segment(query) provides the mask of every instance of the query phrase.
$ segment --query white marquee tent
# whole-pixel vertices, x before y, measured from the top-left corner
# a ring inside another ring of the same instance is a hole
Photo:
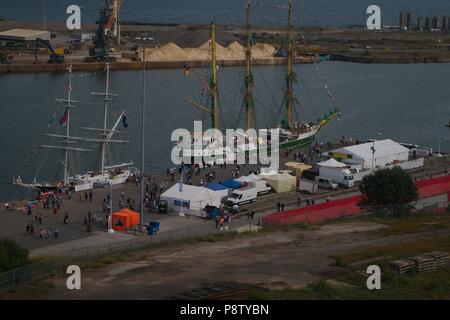
[[[319,167],[336,168],[344,168],[349,166],[343,163],[339,162],[333,158],[330,158],[329,160],[322,162],[321,162],[317,164]]]
[[[409,149],[389,139],[378,141],[340,148],[332,151],[331,154],[341,154],[347,156],[343,158],[343,162],[350,165],[357,164],[362,164],[364,169],[372,169],[372,158],[374,161],[374,167],[385,167],[386,165],[409,160]],[[372,146],[375,150],[375,153],[372,152]]]
[[[208,205],[220,207],[221,201],[221,194],[215,191],[202,187],[187,185],[183,185],[182,192],[180,192],[179,184],[177,183],[161,195],[161,200],[167,200],[169,209],[180,209],[181,205],[188,211],[201,212]]]
[[[287,192],[294,191],[296,190],[297,178],[285,172],[263,177],[271,187],[278,193],[282,193]]]

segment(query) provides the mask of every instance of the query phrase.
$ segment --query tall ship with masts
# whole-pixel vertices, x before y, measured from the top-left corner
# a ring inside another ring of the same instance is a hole
[[[296,100],[294,96],[294,83],[297,79],[297,74],[294,72],[293,68],[295,53],[294,44],[295,46],[294,33],[294,29],[292,15],[292,0],[290,0],[288,7],[288,35],[287,58],[286,90],[284,97],[284,102],[286,109],[285,119],[281,120],[280,131],[280,149],[282,150],[298,148],[305,148],[310,147],[322,127],[326,125],[338,115],[340,112],[336,109],[330,112],[317,121],[305,122],[295,122],[293,116],[294,104]]]
[[[103,123],[101,128],[84,127],[83,130],[98,133],[99,137],[91,138],[81,137],[73,135],[72,130],[72,119],[73,115],[72,110],[79,101],[72,99],[72,66],[68,67],[67,98],[59,99],[54,99],[59,103],[64,103],[64,113],[59,121],[59,125],[65,125],[65,135],[50,133],[45,134],[46,137],[51,138],[60,139],[60,145],[53,145],[41,144],[37,146],[38,150],[62,151],[64,159],[63,162],[63,179],[51,183],[45,182],[37,182],[38,170],[34,178],[32,183],[24,183],[20,176],[13,180],[14,184],[40,191],[51,191],[69,188],[78,191],[88,190],[100,185],[109,184],[115,185],[125,183],[131,175],[135,173],[135,169],[131,167],[134,164],[130,162],[114,165],[108,165],[106,153],[110,144],[124,144],[130,142],[122,139],[115,139],[114,136],[123,132],[118,129],[121,123],[124,128],[128,127],[126,111],[122,111],[110,129],[108,126],[109,110],[108,105],[116,95],[110,91],[110,68],[108,63],[106,66],[106,85],[104,93],[92,93],[92,95],[101,96],[104,98],[103,110]],[[80,146],[80,144],[100,144],[100,168],[86,173],[71,176],[69,169],[71,162],[75,162],[73,153],[88,153],[93,152],[92,148]]]
[[[279,143],[279,150],[285,150],[310,147],[321,129],[339,115],[338,109],[334,109],[324,116],[314,121],[294,121],[294,106],[297,101],[294,95],[294,83],[296,82],[297,76],[293,68],[296,55],[292,14],[292,1],[289,1],[288,26],[287,32],[288,36],[286,59],[287,61],[287,73],[285,79],[285,90],[282,104],[285,108],[285,114],[279,125],[272,128],[259,129],[261,133],[266,133],[265,137],[270,137],[270,129],[279,129],[280,134]],[[251,129],[255,128],[256,106],[254,94],[254,86],[255,82],[252,70],[253,65],[252,60],[253,34],[251,16],[251,3],[247,0],[246,10],[247,38],[245,50],[245,81],[244,86],[245,90],[244,99],[246,128]],[[211,55],[211,78],[209,83],[202,79],[203,87],[207,90],[210,97],[210,108],[206,107],[190,99],[187,100],[197,107],[210,114],[211,124],[211,129],[217,129],[219,121],[218,116],[218,95],[217,80],[216,37],[214,24],[212,24],[211,31],[210,49]],[[260,139],[253,141],[248,137],[243,134],[246,143],[236,145],[235,154],[244,153],[251,153],[270,148],[267,141]],[[229,158],[229,151],[222,144],[218,145],[216,141],[210,143],[210,137],[203,137],[203,143],[206,147],[203,152],[206,155],[214,154],[218,155],[222,153]],[[188,67],[189,70],[195,70],[191,67]],[[199,78],[201,77],[196,73]]]

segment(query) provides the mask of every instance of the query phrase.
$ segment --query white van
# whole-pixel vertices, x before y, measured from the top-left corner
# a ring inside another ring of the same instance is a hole
[[[256,201],[257,195],[257,191],[256,187],[249,187],[247,188],[237,189],[233,191],[230,195],[227,200],[228,205],[239,205]]]
[[[270,185],[264,180],[257,180],[255,181],[250,183],[250,186],[254,186],[255,187],[257,191],[257,195],[260,195],[269,193],[272,189]]]
[[[330,190],[336,190],[338,187],[338,185],[333,179],[324,177],[318,177],[317,179],[319,188],[322,188]]]

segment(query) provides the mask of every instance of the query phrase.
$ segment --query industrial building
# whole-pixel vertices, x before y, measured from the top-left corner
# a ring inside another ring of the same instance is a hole
[[[36,39],[40,38],[45,41],[50,41],[51,35],[49,31],[34,30],[20,29],[12,29],[4,32],[0,32],[0,45],[5,46],[10,45],[8,46],[23,47],[31,47],[35,46]]]

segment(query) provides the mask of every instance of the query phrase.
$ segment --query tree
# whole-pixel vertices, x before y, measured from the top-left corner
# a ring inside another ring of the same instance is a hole
[[[363,178],[360,190],[364,197],[360,204],[362,206],[383,206],[391,208],[393,215],[401,215],[408,212],[409,204],[418,199],[418,190],[412,178],[404,171],[399,167],[394,167],[380,170]]]
[[[29,262],[28,257],[28,253],[29,253],[27,249],[21,246],[14,241],[9,239],[0,239],[0,272],[2,272],[16,268],[24,265]]]

